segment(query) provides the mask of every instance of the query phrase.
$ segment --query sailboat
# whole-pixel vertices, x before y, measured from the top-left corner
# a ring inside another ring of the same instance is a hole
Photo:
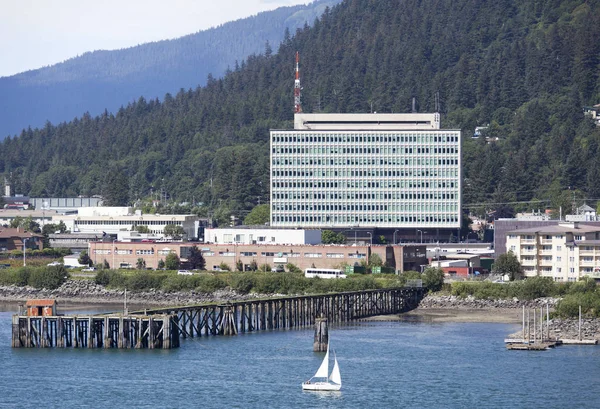
[[[334,350],[334,366],[330,375],[328,377],[329,369],[329,345],[328,343],[326,355],[319,368],[313,377],[312,377],[307,381],[302,383],[302,389],[312,391],[339,391],[342,385],[339,367]],[[316,377],[317,381],[313,381]]]

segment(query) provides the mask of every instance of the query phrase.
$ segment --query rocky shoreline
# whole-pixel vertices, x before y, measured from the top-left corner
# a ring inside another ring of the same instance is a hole
[[[44,299],[49,298],[58,300],[59,305],[63,303],[100,304],[115,304],[122,303],[125,298],[125,290],[109,289],[90,280],[68,280],[59,288],[52,290],[29,287],[7,286],[0,286],[0,301],[23,303],[29,299]],[[237,300],[245,300],[258,298],[261,296],[254,294],[243,295],[231,290],[219,290],[210,294],[193,291],[175,292],[169,292],[154,290],[139,292],[127,291],[127,303],[150,307],[161,306],[175,306],[213,302],[223,302]]]
[[[560,298],[541,298],[534,300],[520,300],[515,298],[508,300],[479,300],[472,297],[461,298],[456,296],[428,295],[423,299],[418,308],[405,315],[426,317],[434,321],[459,322],[506,322],[518,324],[522,322],[522,308],[533,310],[548,307],[552,310]],[[125,297],[125,291],[106,288],[90,280],[69,280],[56,290],[38,289],[32,287],[0,286],[0,301],[22,303],[29,299],[42,298],[50,298],[57,299],[58,303],[88,304],[121,304]],[[248,300],[268,297],[268,295],[240,294],[231,290],[226,289],[210,294],[193,291],[175,292],[166,292],[159,290],[153,290],[142,292],[127,292],[127,303],[147,307],[174,306],[212,302],[224,302],[238,300]],[[550,320],[550,337],[561,339],[577,339],[579,335],[579,319],[561,319],[555,318]],[[584,318],[582,322],[581,333],[583,339],[600,339],[600,319]],[[508,335],[508,338],[522,338],[521,331]]]
[[[508,300],[501,299],[487,300],[476,299],[471,296],[464,298],[453,296],[427,295],[420,303],[418,308],[423,309],[470,309],[468,310],[479,309],[491,310],[498,309],[505,309],[540,308],[548,306],[552,309],[558,302],[560,298],[540,298],[533,300],[520,300],[516,298]]]
[[[510,300],[479,300],[472,297],[461,298],[454,296],[427,295],[421,302],[416,311],[421,311],[417,314],[427,315],[429,311],[444,311],[485,312],[484,316],[479,316],[478,321],[499,322],[491,317],[495,315],[503,315],[510,318],[505,321],[522,324],[522,312],[523,307],[532,314],[534,309],[543,310],[544,320],[546,315],[546,304],[551,312],[561,298],[541,298],[533,300],[520,300],[515,298]],[[561,339],[579,339],[579,320],[575,318],[566,319],[560,318],[550,318],[548,331],[544,323],[544,334],[549,333],[550,340]],[[581,318],[581,339],[588,340],[600,340],[600,318]],[[507,338],[522,339],[523,335],[521,330],[507,336]],[[530,330],[533,335],[533,315],[530,316]],[[539,319],[537,323],[539,332]]]

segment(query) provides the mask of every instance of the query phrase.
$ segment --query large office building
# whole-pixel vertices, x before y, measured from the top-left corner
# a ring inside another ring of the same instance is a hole
[[[344,229],[357,228],[387,229],[388,233],[400,228],[400,238],[409,230],[413,237],[422,237],[445,236],[448,230],[456,232],[461,222],[461,135],[459,130],[440,129],[440,114],[306,114],[295,114],[294,130],[272,130],[270,135],[271,147],[271,226]]]

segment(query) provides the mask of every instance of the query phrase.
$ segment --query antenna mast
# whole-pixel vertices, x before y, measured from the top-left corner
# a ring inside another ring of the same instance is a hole
[[[296,66],[295,71],[294,94],[294,113],[302,113],[301,100],[301,88],[300,84],[299,61],[299,53],[297,50],[296,55]]]

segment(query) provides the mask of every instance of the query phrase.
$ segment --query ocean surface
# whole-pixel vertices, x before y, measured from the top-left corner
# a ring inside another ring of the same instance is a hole
[[[0,408],[360,408],[600,408],[600,346],[564,346],[548,351],[506,351],[503,342],[504,337],[519,329],[518,325],[478,323],[435,323],[414,321],[364,322],[330,327],[330,345],[336,352],[344,385],[339,393],[302,392],[300,384],[317,370],[325,354],[312,352],[313,331],[309,329],[262,332],[232,337],[206,337],[182,340],[180,349],[161,350],[11,349],[11,317],[17,307],[0,304]]]

